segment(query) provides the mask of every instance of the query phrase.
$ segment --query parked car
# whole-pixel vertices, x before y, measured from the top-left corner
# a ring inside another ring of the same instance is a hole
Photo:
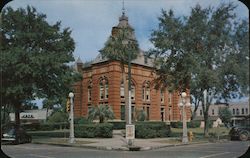
[[[31,143],[32,139],[32,137],[28,134],[26,132],[23,128],[18,128],[20,129],[16,131],[16,128],[12,128],[8,130],[2,134],[2,141],[5,142],[10,142],[14,144],[27,143]]]
[[[247,117],[244,119],[238,124],[232,127],[229,133],[229,135],[231,139],[231,140],[235,140],[235,139],[239,140],[246,141],[249,139],[250,139],[250,117]]]

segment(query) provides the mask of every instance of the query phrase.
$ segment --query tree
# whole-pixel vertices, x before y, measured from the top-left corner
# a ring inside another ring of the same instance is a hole
[[[208,137],[208,116],[208,112],[212,101],[223,99],[227,101],[233,98],[239,97],[244,93],[248,93],[249,89],[249,78],[244,74],[248,74],[249,68],[249,43],[247,35],[249,31],[248,27],[241,25],[249,22],[245,20],[239,23],[236,19],[234,12],[235,6],[231,3],[227,4],[222,4],[217,8],[211,8],[211,7],[203,9],[198,5],[191,9],[191,15],[187,17],[176,17],[171,9],[169,12],[162,10],[162,14],[159,18],[159,28],[152,33],[151,37],[151,41],[154,45],[155,49],[151,50],[151,54],[154,54],[156,58],[156,63],[159,68],[157,84],[164,84],[177,90],[184,91],[189,88],[194,101],[201,104],[203,111],[205,124],[204,135]],[[243,65],[241,63],[248,65],[243,69],[239,68]],[[245,42],[237,41],[240,39]]]
[[[57,123],[63,123],[68,122],[68,114],[66,112],[62,111],[58,111],[54,112],[50,117],[49,115],[48,122],[52,124]]]
[[[224,108],[219,108],[219,117],[225,125],[227,128],[229,124],[230,124],[232,116],[232,114],[229,108],[230,107],[222,107]]]
[[[1,51],[1,56],[0,60],[1,66],[2,85],[1,89],[2,103],[7,105],[11,105],[15,107],[15,116],[17,127],[18,128],[20,124],[19,114],[21,105],[26,102],[28,102],[37,98],[53,98],[65,96],[66,97],[70,89],[71,91],[71,86],[78,78],[78,74],[70,67],[68,63],[74,61],[73,54],[75,41],[71,37],[71,32],[69,28],[62,29],[59,21],[54,24],[49,24],[46,20],[46,14],[38,13],[34,7],[27,6],[27,9],[19,8],[15,11],[10,7],[8,7],[2,11],[1,36],[1,43],[0,47]]]
[[[126,112],[128,112],[128,85],[126,81],[125,65],[128,64],[129,60],[131,61],[137,58],[137,56],[139,53],[139,48],[137,40],[135,38],[134,33],[134,29],[130,27],[130,26],[127,22],[127,18],[124,12],[121,18],[120,23],[122,23],[121,20],[125,20],[126,21],[125,25],[121,25],[117,27],[113,28],[115,33],[114,33],[110,36],[105,44],[104,48],[100,50],[100,52],[102,56],[112,60],[120,61],[120,65],[122,73],[122,82],[126,84],[124,84],[125,94],[125,98]],[[126,120],[128,123],[128,113],[126,113]],[[129,42],[127,43],[129,44],[125,44],[125,41]]]
[[[101,104],[103,105],[93,106],[90,110],[88,115],[88,119],[92,121],[93,121],[93,120],[98,118],[99,119],[99,123],[104,123],[104,121],[110,119],[114,119],[114,115],[113,111],[109,105],[105,105]]]

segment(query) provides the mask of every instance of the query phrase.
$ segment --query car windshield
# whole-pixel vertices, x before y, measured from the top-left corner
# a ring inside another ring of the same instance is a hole
[[[14,135],[15,129],[11,129],[6,133],[9,135]]]

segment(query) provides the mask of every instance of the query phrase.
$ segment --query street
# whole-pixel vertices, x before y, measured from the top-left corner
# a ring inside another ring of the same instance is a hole
[[[189,145],[170,147],[163,148],[155,150],[131,152],[132,151],[109,151],[88,149],[84,148],[70,147],[63,147],[48,145],[32,144],[10,145],[2,145],[2,151],[9,156],[15,158],[76,158],[120,158],[153,158],[151,157],[160,158],[166,157],[173,158],[183,158],[181,157],[190,158],[225,158],[223,157],[231,158],[235,158],[240,156],[245,153],[250,143],[248,142],[232,141],[221,143],[213,143],[199,144]]]

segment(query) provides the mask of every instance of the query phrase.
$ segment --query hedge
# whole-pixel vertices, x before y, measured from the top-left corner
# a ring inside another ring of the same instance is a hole
[[[102,138],[112,138],[113,130],[113,124],[107,123],[99,123],[95,124],[91,123],[93,124],[79,124],[75,125],[75,136],[81,138],[95,138],[93,137]]]
[[[197,120],[193,120],[189,122],[187,122],[187,127],[190,128],[199,128],[200,126],[201,121]],[[179,121],[177,122],[171,122],[170,124],[172,128],[182,128],[183,124],[183,123]],[[213,127],[212,126],[212,121],[209,120],[209,128]]]
[[[125,129],[126,126],[126,122],[124,121],[115,121],[117,122],[113,121],[109,121],[109,123],[113,124],[113,129],[116,130]]]
[[[32,137],[53,137],[64,138],[68,138],[69,136],[69,131],[31,131],[26,133],[30,134]]]
[[[38,124],[40,123],[32,124],[22,124],[21,127],[28,131],[32,131],[36,130],[37,132],[37,130],[44,131],[48,131],[62,129],[69,129],[69,123],[65,122],[61,123],[53,123],[55,124],[49,123],[44,123]]]
[[[166,137],[170,136],[171,131],[170,126],[163,122],[136,122],[135,127],[135,137],[138,138],[159,138]]]

